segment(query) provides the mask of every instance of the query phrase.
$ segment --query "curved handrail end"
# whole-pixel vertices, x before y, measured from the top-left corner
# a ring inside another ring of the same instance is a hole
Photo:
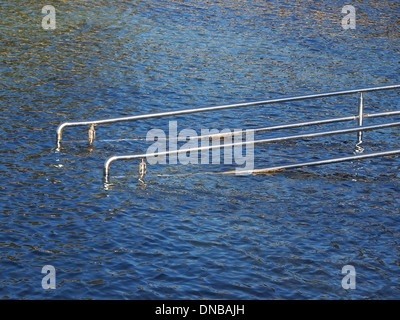
[[[109,177],[110,171],[110,166],[112,162],[118,159],[118,156],[113,156],[111,157],[110,157],[105,161],[104,166],[104,176]]]
[[[59,150],[61,146],[62,136],[62,132],[65,127],[69,125],[69,123],[67,122],[63,122],[65,123],[61,123],[57,128],[57,149]]]

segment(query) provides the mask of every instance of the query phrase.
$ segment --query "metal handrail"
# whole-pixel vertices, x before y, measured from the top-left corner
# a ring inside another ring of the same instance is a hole
[[[220,110],[231,109],[243,107],[251,107],[276,103],[280,103],[298,101],[302,100],[328,97],[346,95],[358,93],[362,94],[362,93],[385,90],[398,89],[400,88],[400,84],[398,85],[394,85],[378,87],[358,89],[325,93],[316,94],[283,98],[273,99],[261,101],[242,103],[209,107],[190,109],[179,110],[148,114],[99,120],[93,120],[74,122],[65,122],[59,125],[57,129],[57,151],[61,148],[62,135],[64,128],[76,126],[88,126],[113,123],[146,119],[180,115],[197,113]],[[360,106],[363,103],[361,98]],[[360,107],[360,113],[362,112],[362,108]]]
[[[362,132],[398,126],[400,126],[400,122],[395,122],[393,123],[383,124],[336,130],[330,131],[326,131],[304,134],[265,139],[259,140],[238,142],[220,145],[210,145],[201,147],[166,151],[162,152],[141,154],[114,156],[107,159],[104,164],[104,175],[108,180],[109,176],[111,163],[115,161],[120,160],[142,159],[147,157],[164,156],[184,153],[194,151],[204,151],[222,148],[228,148],[232,147],[253,145],[265,143],[279,142],[292,140],[313,138],[341,134],[357,132]],[[250,171],[243,171],[243,173],[253,173],[254,170]],[[225,172],[229,174],[233,172]]]
[[[360,93],[360,101],[357,115],[330,119],[319,120],[252,129],[250,130],[252,133],[317,125],[354,120],[358,119],[358,127],[329,131],[324,131],[287,136],[251,141],[205,146],[197,148],[183,149],[147,154],[142,154],[113,156],[107,159],[104,164],[104,175],[107,181],[110,174],[110,169],[111,163],[118,160],[141,159],[147,157],[172,155],[194,151],[201,151],[240,146],[245,146],[266,143],[299,139],[303,139],[356,132],[358,133],[358,141],[357,146],[361,145],[363,132],[378,129],[400,126],[400,122],[395,122],[377,125],[363,126],[363,118],[374,118],[387,116],[400,115],[400,111],[392,111],[369,114],[364,114],[364,93],[376,91],[396,89],[400,89],[400,84],[387,86],[333,92],[259,101],[193,109],[179,110],[164,112],[108,119],[74,122],[66,122],[59,125],[57,129],[57,151],[61,148],[62,133],[64,128],[75,126],[83,126],[90,125],[89,136],[89,144],[91,144],[95,136],[94,125],[163,117],[228,109],[257,106],[275,103],[281,103],[295,101],[353,94]],[[268,168],[243,171],[238,170],[234,171],[221,172],[224,174],[236,173],[237,174],[263,173],[288,169],[361,159],[376,157],[395,155],[400,154],[400,149],[390,151],[380,152],[332,159],[322,160]],[[232,136],[238,134],[246,134],[246,132],[233,132],[213,135],[190,137],[192,139],[197,139]]]

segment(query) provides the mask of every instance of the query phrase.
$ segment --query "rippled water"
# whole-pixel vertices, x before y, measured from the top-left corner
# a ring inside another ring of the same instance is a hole
[[[222,1],[55,1],[57,29],[42,30],[42,5],[34,1],[3,0],[1,4],[0,35],[1,154],[0,217],[0,296],[5,299],[399,299],[399,158],[393,157],[294,170],[271,175],[244,176],[205,174],[233,168],[225,165],[149,165],[145,185],[137,181],[138,161],[113,163],[110,184],[103,184],[103,165],[106,158],[116,154],[144,152],[150,143],[142,140],[151,128],[168,128],[168,118],[152,119],[97,127],[97,136],[93,149],[87,146],[87,127],[65,128],[62,150],[56,151],[56,127],[64,121],[97,119],[331,91],[394,84],[399,82],[399,58],[400,7],[397,1],[379,2],[364,1],[356,3],[357,25],[355,30],[342,30],[342,2],[328,1]],[[175,117],[179,128],[244,128],[248,128],[356,114],[359,97],[355,95]],[[356,134],[258,146],[255,150],[255,168],[298,161],[353,154]],[[366,152],[398,148],[398,128],[365,133],[363,146]],[[365,94],[366,113],[398,109],[399,91]],[[56,289],[43,290],[41,269],[50,264],[56,269]],[[342,289],[342,267],[351,264],[356,270],[356,289]],[[259,138],[303,131],[290,131],[255,136]],[[310,130],[342,127],[352,124],[337,124]],[[367,120],[365,124],[380,123],[383,119]]]

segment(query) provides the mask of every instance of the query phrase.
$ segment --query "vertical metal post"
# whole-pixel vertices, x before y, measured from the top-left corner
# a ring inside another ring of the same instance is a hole
[[[360,100],[358,112],[358,124],[359,126],[363,126],[364,110],[364,101],[363,92],[361,92],[360,95]],[[360,146],[362,142],[363,135],[363,131],[359,131],[358,133],[358,137],[356,147],[356,151],[357,153],[361,153],[363,150],[364,149]]]
[[[364,108],[364,101],[363,94],[361,91],[360,95],[360,99],[359,112],[359,126],[362,126],[363,124]]]

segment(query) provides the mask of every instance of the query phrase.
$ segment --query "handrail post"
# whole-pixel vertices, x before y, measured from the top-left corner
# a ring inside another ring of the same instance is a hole
[[[363,126],[364,110],[364,101],[363,92],[360,92],[360,99],[358,111],[358,124],[360,127]],[[358,137],[356,147],[356,152],[358,153],[363,151],[363,148],[360,146],[362,142],[363,135],[363,131],[359,131],[358,133]]]

